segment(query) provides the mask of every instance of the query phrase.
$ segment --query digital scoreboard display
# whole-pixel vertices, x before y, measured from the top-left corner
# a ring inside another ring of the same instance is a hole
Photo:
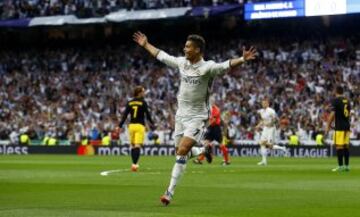
[[[271,2],[255,3],[251,3],[245,4],[245,20],[264,19],[274,18],[291,17],[300,17],[304,16],[304,1],[302,0],[298,0],[296,1],[287,1]]]
[[[294,0],[292,1],[278,1],[272,2],[250,3],[245,4],[244,13],[245,20],[268,19],[274,18],[297,17],[313,16],[334,15],[343,14],[360,13],[360,0]]]
[[[316,16],[329,15],[346,14],[346,6],[347,8],[346,0],[305,0],[305,6],[306,4],[305,11],[305,16]]]

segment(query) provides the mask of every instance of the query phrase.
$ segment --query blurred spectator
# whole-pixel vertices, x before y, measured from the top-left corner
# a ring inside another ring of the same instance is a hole
[[[0,139],[10,139],[16,143],[16,135],[21,134],[20,130],[27,127],[29,131],[29,137],[41,139],[46,135],[55,135],[57,139],[70,139],[79,144],[85,138],[101,138],[100,134],[104,131],[111,132],[112,141],[119,140],[116,129],[118,118],[125,108],[127,98],[131,96],[131,87],[141,84],[149,91],[145,97],[146,101],[151,101],[150,107],[159,131],[167,132],[163,135],[167,142],[173,129],[176,103],[176,95],[179,85],[179,78],[177,72],[160,64],[155,60],[140,57],[138,47],[130,45],[122,45],[118,47],[92,48],[35,49],[19,52],[10,50],[0,51],[0,135]],[[283,44],[274,39],[272,44],[266,42],[270,40],[250,42],[258,48],[259,60],[235,69],[214,81],[213,88],[216,100],[223,111],[229,112],[230,119],[236,128],[237,139],[256,139],[257,135],[253,130],[255,124],[258,120],[256,111],[259,107],[259,99],[265,96],[271,96],[271,102],[280,119],[280,139],[286,139],[294,132],[302,140],[315,140],[316,132],[323,130],[324,124],[328,115],[328,104],[332,96],[333,85],[341,83],[345,86],[346,94],[351,100],[353,110],[352,129],[352,139],[360,139],[360,69],[355,59],[359,43],[350,40],[332,39],[325,42],[313,40],[309,41],[287,41]],[[208,47],[208,59],[220,61],[242,54],[238,52],[244,43],[242,40],[224,41],[219,40],[209,43],[212,47]],[[167,42],[159,46],[170,48],[169,53],[180,56],[183,43],[175,44]],[[339,55],[339,45],[341,43],[342,55]],[[346,59],[340,59],[345,55]]]
[[[16,19],[37,17],[44,16],[67,15],[75,15],[80,18],[98,17],[102,17],[108,14],[122,9],[131,10],[135,10],[156,9],[194,6],[203,6],[227,4],[241,4],[243,1],[233,0],[5,0],[0,2],[0,19]]]

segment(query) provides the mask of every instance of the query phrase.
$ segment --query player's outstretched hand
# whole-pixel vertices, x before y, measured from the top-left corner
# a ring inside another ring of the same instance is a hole
[[[148,43],[147,36],[139,31],[138,31],[134,33],[133,36],[133,40],[141,46],[143,47]]]
[[[252,47],[248,50],[245,49],[245,47],[243,47],[243,56],[246,62],[247,61],[252,60],[256,58],[257,51],[256,50],[254,47]]]

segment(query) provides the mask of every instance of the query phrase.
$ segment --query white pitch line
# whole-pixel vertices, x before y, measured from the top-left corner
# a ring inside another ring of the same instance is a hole
[[[204,171],[191,171],[192,174],[204,174]]]
[[[116,170],[112,170],[104,171],[100,172],[100,175],[103,176],[107,176],[113,173],[119,173],[126,172],[130,172],[130,169],[120,169]],[[145,172],[141,172],[139,173],[144,173],[148,174],[155,175],[161,174],[161,172],[157,171],[152,171],[154,172],[150,171],[154,169],[151,168],[144,168]]]
[[[104,171],[99,174],[102,176],[106,176],[112,173],[117,173],[129,171],[129,169],[121,169],[117,170],[114,170]]]

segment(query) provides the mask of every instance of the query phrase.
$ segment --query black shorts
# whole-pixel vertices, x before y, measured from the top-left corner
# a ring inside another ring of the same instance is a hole
[[[213,141],[214,140],[218,142],[219,143],[223,142],[222,141],[221,129],[219,125],[214,125],[216,126],[209,126],[207,129],[206,133],[204,137],[205,140]]]

